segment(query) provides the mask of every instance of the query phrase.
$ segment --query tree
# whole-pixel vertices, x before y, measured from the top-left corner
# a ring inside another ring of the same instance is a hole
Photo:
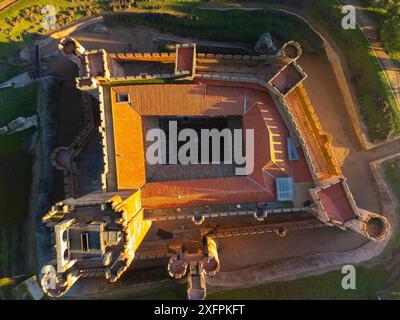
[[[389,8],[386,14],[385,21],[381,30],[381,35],[382,41],[386,50],[394,57],[400,59],[400,4],[392,4]]]

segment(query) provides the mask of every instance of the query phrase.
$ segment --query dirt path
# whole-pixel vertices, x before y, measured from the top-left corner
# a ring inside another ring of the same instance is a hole
[[[353,5],[356,9],[356,18],[359,28],[361,29],[368,40],[373,51],[382,69],[385,73],[386,78],[390,86],[398,108],[400,109],[400,62],[397,60],[392,58],[386,53],[380,40],[379,29],[375,21],[361,8],[358,0],[339,0],[338,2],[344,5]]]

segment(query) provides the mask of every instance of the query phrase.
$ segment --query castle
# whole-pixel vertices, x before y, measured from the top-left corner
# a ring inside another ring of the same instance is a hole
[[[188,281],[188,299],[204,299],[206,295],[206,279],[216,274],[223,263],[218,257],[218,238],[231,235],[242,235],[273,232],[282,237],[291,230],[326,225],[355,231],[374,241],[385,240],[391,229],[386,217],[358,208],[333,153],[330,136],[322,130],[303,85],[307,76],[297,62],[302,52],[300,45],[292,40],[272,55],[211,54],[198,52],[195,44],[177,44],[175,53],[109,53],[104,50],[87,51],[73,37],[60,41],[59,51],[78,66],[77,88],[81,90],[86,126],[70,146],[57,148],[52,155],[53,165],[64,172],[66,199],[54,205],[42,219],[52,231],[55,259],[43,268],[41,283],[46,294],[52,297],[63,296],[80,277],[103,277],[114,283],[136,260],[166,257],[168,274],[173,278]],[[167,127],[169,121],[176,121],[178,126],[197,130],[204,127],[254,129],[254,170],[243,176],[235,176],[235,164],[212,163],[196,165],[147,163],[145,157],[148,144],[144,138],[150,129]],[[99,158],[99,162],[89,161],[87,154],[95,152]]]

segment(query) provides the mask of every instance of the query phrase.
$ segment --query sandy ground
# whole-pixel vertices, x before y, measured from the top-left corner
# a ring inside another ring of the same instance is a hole
[[[381,209],[374,181],[369,169],[369,161],[362,150],[358,139],[354,132],[352,123],[345,107],[343,99],[330,63],[324,58],[313,58],[305,56],[301,58],[299,62],[302,67],[309,77],[304,84],[311,101],[322,126],[325,131],[333,136],[333,142],[334,152],[345,176],[348,180],[352,192],[357,202],[362,208],[377,212]]]
[[[159,38],[189,43],[193,42],[200,43],[205,45],[209,44],[220,45],[227,45],[227,43],[221,42],[214,42],[202,40],[197,40],[193,38],[182,37],[166,32],[161,32],[157,30],[145,27],[116,27],[108,28],[109,32],[96,32],[93,30],[95,25],[93,25],[71,33],[71,36],[77,40],[88,50],[103,48],[110,52],[126,52],[130,51],[137,52],[154,52],[153,39]],[[42,49],[42,54],[45,55],[57,49],[58,42],[54,41]],[[233,46],[240,46],[240,44],[232,43]]]
[[[179,39],[180,38],[168,33],[161,33],[156,30],[141,27],[129,28],[116,27],[111,29],[109,33],[94,33],[87,30],[83,30],[73,34],[76,39],[83,44],[84,47],[88,49],[104,48],[109,52],[124,52],[128,51],[128,45],[134,51],[138,50],[142,52],[153,52],[153,39],[162,36],[175,39]],[[118,35],[117,37],[113,35]]]
[[[252,266],[274,261],[278,259],[286,259],[310,254],[331,252],[336,250],[341,251],[351,250],[366,243],[365,238],[351,231],[344,231],[334,228],[318,228],[314,229],[299,230],[288,232],[287,236],[283,238],[271,233],[258,235],[252,235],[244,237],[236,237],[219,239],[219,255],[221,259],[221,272],[237,270],[240,264],[241,270]]]

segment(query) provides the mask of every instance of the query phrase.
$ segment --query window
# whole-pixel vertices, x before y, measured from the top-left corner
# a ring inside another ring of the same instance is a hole
[[[293,201],[293,181],[291,177],[286,177],[284,178],[278,178],[276,179],[276,183],[277,195],[278,201]]]
[[[81,243],[82,251],[87,252],[89,251],[89,234],[86,232],[81,234]]]
[[[297,151],[296,147],[292,139],[290,138],[288,138],[287,141],[288,152],[288,156],[289,160],[293,161],[294,160],[299,160],[299,155]]]
[[[119,103],[130,102],[130,97],[128,93],[118,93],[117,96],[117,102]]]

